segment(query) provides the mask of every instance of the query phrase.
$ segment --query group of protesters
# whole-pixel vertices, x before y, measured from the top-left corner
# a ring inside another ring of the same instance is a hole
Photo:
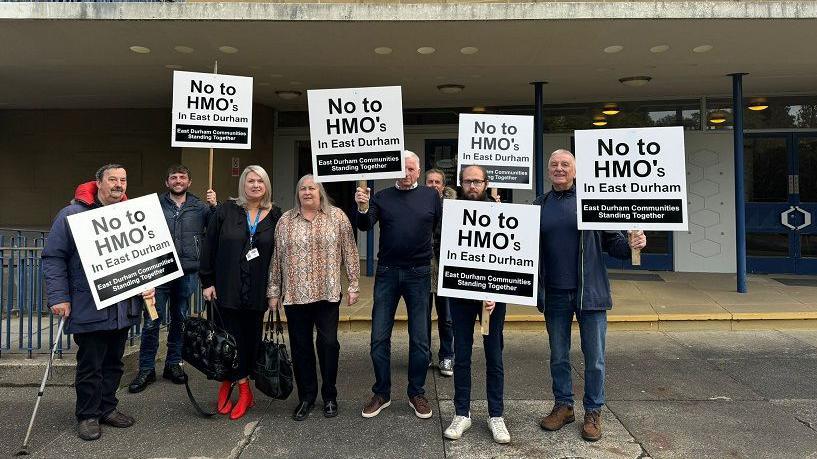
[[[372,394],[362,407],[362,417],[372,418],[391,405],[391,341],[399,299],[404,299],[408,317],[409,352],[407,397],[409,405],[418,418],[429,419],[434,413],[423,388],[431,364],[431,304],[436,306],[439,334],[438,372],[454,379],[454,416],[443,436],[456,441],[471,427],[471,362],[475,321],[485,310],[491,317],[488,333],[483,336],[486,364],[487,426],[497,444],[512,441],[504,420],[503,332],[506,303],[441,297],[435,288],[444,198],[493,202],[487,170],[475,164],[460,168],[458,191],[446,186],[446,173],[436,168],[426,172],[426,187],[418,183],[421,174],[418,155],[404,151],[405,176],[373,196],[368,188],[357,187],[354,198],[357,207],[350,216],[332,204],[323,186],[311,175],[302,176],[295,187],[294,207],[284,212],[273,203],[270,178],[261,166],[248,166],[240,176],[237,197],[218,203],[215,191],[207,190],[204,202],[188,191],[193,181],[189,169],[181,165],[170,166],[164,179],[167,190],[159,199],[185,275],[104,309],[97,309],[66,217],[70,215],[126,200],[127,170],[120,164],[106,164],[96,172],[95,179],[78,187],[73,200],[55,218],[42,255],[48,304],[54,314],[66,317],[66,330],[77,342],[76,405],[77,435],[86,441],[101,438],[101,425],[129,428],[136,420],[118,410],[116,392],[124,372],[122,360],[129,329],[143,316],[138,372],[127,390],[140,393],[156,380],[159,323],[168,322],[167,352],[162,376],[179,385],[188,381],[182,365],[182,322],[187,318],[191,293],[200,286],[204,299],[213,303],[215,321],[236,339],[239,360],[237,369],[218,387],[217,411],[237,421],[255,404],[250,384],[266,311],[285,310],[298,398],[292,418],[299,422],[310,416],[318,396],[318,369],[323,416],[330,418],[339,415],[337,380],[340,351],[338,328],[340,303],[355,304],[359,298],[360,260],[353,228],[370,231],[379,224],[380,234],[373,294],[370,351],[374,375]],[[582,438],[592,442],[602,437],[601,410],[604,404],[606,312],[613,304],[602,252],[621,259],[646,246],[644,234],[627,235],[617,231],[581,231],[577,228],[574,156],[567,150],[554,150],[546,168],[553,188],[533,203],[541,207],[538,308],[546,318],[555,405],[540,421],[541,428],[552,432],[575,420],[569,351],[573,316],[578,322],[585,363]],[[142,307],[144,300],[156,299],[158,312],[170,315],[153,321]]]

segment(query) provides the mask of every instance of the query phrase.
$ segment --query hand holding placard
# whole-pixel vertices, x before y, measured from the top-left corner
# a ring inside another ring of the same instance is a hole
[[[631,248],[631,264],[634,266],[641,266],[641,250],[646,244],[646,239],[642,230],[628,230],[628,241]]]

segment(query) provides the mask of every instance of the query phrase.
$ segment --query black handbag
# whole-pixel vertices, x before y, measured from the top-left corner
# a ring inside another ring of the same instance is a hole
[[[203,373],[209,380],[226,381],[239,366],[237,345],[234,337],[217,325],[212,319],[212,312],[220,313],[214,301],[206,303],[207,311],[207,318],[197,317],[189,317],[183,322],[182,335],[183,341],[182,356],[183,360]],[[195,409],[204,416],[214,416],[216,412],[205,412],[196,401],[186,379],[185,383],[188,396]]]
[[[259,349],[255,366],[255,385],[257,389],[273,399],[286,400],[293,390],[293,373],[292,364],[289,358],[283,335],[283,328],[278,310],[276,308],[274,325],[273,327],[272,311],[268,316],[265,327],[264,337]]]

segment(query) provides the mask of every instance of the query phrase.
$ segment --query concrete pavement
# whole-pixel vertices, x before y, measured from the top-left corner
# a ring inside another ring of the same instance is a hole
[[[137,417],[137,424],[129,429],[104,428],[102,440],[87,443],[76,438],[71,387],[47,387],[32,445],[36,457],[260,457],[341,457],[380,458],[498,457],[675,458],[704,457],[817,458],[817,330],[656,332],[612,331],[608,334],[607,371],[607,405],[603,413],[604,439],[588,444],[579,437],[579,421],[557,432],[543,432],[536,423],[552,407],[546,334],[543,329],[537,332],[506,331],[505,338],[505,416],[513,441],[507,446],[493,444],[486,423],[484,356],[479,343],[475,348],[472,413],[473,427],[456,443],[441,437],[453,414],[453,381],[429,369],[426,389],[435,413],[429,421],[416,418],[406,401],[407,336],[397,332],[393,345],[393,404],[374,419],[363,419],[359,413],[373,383],[367,333],[343,332],[339,384],[340,416],[325,420],[318,409],[304,422],[294,422],[289,417],[297,402],[294,395],[285,401],[272,401],[257,393],[257,404],[244,419],[234,423],[222,416],[204,420],[196,415],[185,395],[183,387],[161,380],[139,395],[120,391],[120,409]],[[31,387],[5,387],[0,392],[0,417],[5,428],[0,440],[0,456],[13,455],[22,440],[37,390]],[[583,363],[578,347],[578,335],[574,335],[572,359],[578,419],[581,413]],[[216,385],[190,369],[194,390],[202,401],[214,403]]]

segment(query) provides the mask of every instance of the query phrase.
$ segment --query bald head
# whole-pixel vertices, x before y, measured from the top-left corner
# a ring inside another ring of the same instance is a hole
[[[548,164],[548,177],[552,184],[554,189],[560,191],[570,189],[574,182],[576,172],[575,163],[575,159],[573,155],[569,150],[563,149],[557,149],[551,155]]]

